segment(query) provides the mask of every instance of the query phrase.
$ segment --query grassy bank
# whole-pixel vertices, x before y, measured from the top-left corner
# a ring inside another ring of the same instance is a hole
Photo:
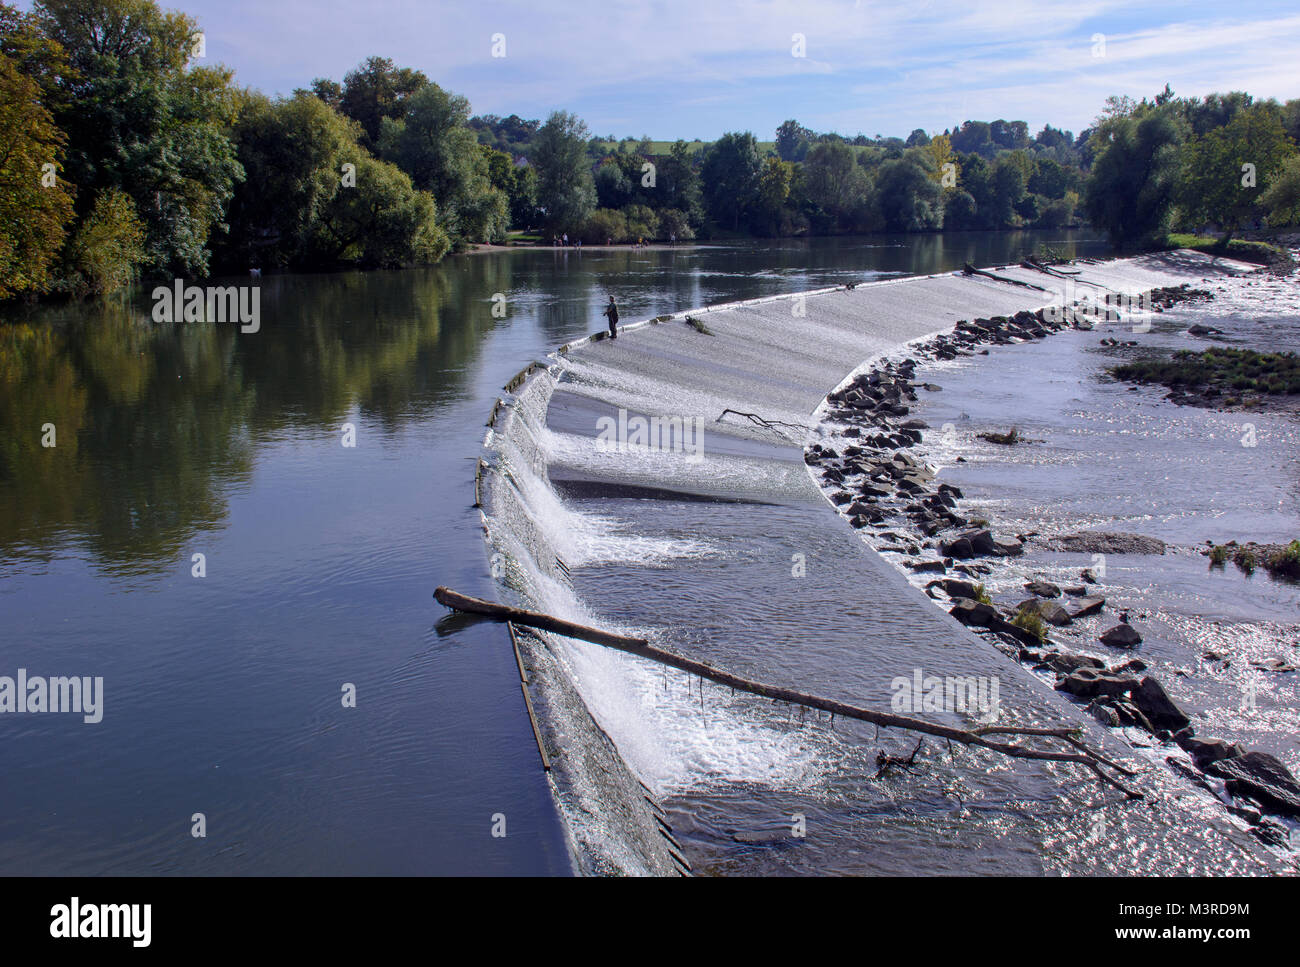
[[[1208,402],[1218,400],[1227,406],[1239,402],[1243,394],[1253,393],[1272,396],[1300,394],[1300,358],[1294,353],[1261,353],[1250,350],[1218,347],[1199,352],[1181,349],[1169,357],[1136,361],[1109,368],[1110,373],[1122,381],[1143,384],[1158,384],[1170,389],[1201,395]]]
[[[1184,233],[1169,233],[1156,249],[1163,250],[1186,248],[1234,259],[1264,265],[1290,264],[1292,260],[1288,252],[1279,246],[1267,242],[1242,239],[1231,239],[1225,247],[1218,238]]]

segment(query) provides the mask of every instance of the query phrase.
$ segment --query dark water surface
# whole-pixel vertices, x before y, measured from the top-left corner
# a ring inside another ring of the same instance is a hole
[[[541,250],[464,256],[427,270],[264,278],[259,333],[241,334],[235,326],[152,323],[149,302],[11,312],[0,325],[0,674],[103,676],[104,721],[86,725],[77,715],[1,715],[0,871],[7,873],[565,873],[571,868],[525,713],[508,638],[495,626],[449,623],[429,597],[437,583],[490,595],[486,555],[472,498],[474,469],[488,411],[508,378],[555,346],[600,327],[600,306],[614,293],[627,321],[697,306],[901,273],[920,274],[1016,260],[1043,241],[1079,255],[1100,254],[1101,243],[1060,232],[771,242],[646,252]],[[696,599],[699,606],[732,607],[734,592],[723,585]],[[341,707],[345,682],[356,686],[357,708]],[[494,814],[506,815],[507,837],[490,836]],[[190,835],[195,812],[206,817],[207,838]],[[57,446],[41,447],[44,425],[54,424]],[[496,293],[506,295],[506,317],[492,316]],[[205,577],[192,576],[195,554],[204,554]],[[343,446],[345,423],[355,427],[355,447]]]

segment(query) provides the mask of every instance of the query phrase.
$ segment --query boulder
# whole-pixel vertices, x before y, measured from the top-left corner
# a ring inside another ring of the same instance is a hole
[[[1068,675],[1082,668],[1104,669],[1104,663],[1099,659],[1083,655],[1064,653],[1053,653],[1043,657],[1042,661],[1055,671],[1059,673]]]
[[[1083,698],[1094,698],[1101,695],[1114,696],[1126,694],[1138,687],[1139,683],[1137,679],[1131,676],[1116,675],[1092,667],[1082,667],[1063,677],[1056,685],[1056,689]]]
[[[1234,795],[1247,795],[1275,811],[1294,817],[1300,817],[1300,785],[1282,762],[1267,753],[1251,751],[1238,756],[1224,758],[1209,764],[1205,771],[1226,780],[1228,791]]]
[[[926,588],[940,587],[951,598],[964,598],[972,600],[978,600],[978,592],[975,583],[955,579],[948,578],[931,581]]]
[[[1040,580],[1036,580],[1026,583],[1024,586],[1026,590],[1040,598],[1055,598],[1060,597],[1062,593],[1061,588],[1056,585],[1046,581]]]
[[[1071,613],[1072,618],[1077,619],[1100,613],[1105,605],[1105,598],[1100,596],[1080,597],[1075,609]]]
[[[1132,626],[1125,623],[1121,623],[1113,627],[1101,635],[1099,639],[1102,643],[1112,647],[1131,648],[1141,643],[1142,639],[1139,633]]]
[[[1210,763],[1241,755],[1244,750],[1238,745],[1222,739],[1200,739],[1190,735],[1182,737],[1176,737],[1176,741],[1192,758],[1198,768],[1205,770]]]
[[[990,605],[967,598],[962,598],[957,600],[949,613],[964,625],[980,627],[988,627],[993,620],[998,617],[995,609]]]
[[[1048,547],[1053,550],[1077,553],[1126,554],[1143,554],[1156,555],[1165,554],[1166,544],[1159,539],[1131,533],[1091,532],[1082,532],[1049,538],[1047,542]]]
[[[1190,724],[1190,719],[1170,698],[1158,681],[1150,676],[1143,678],[1138,688],[1134,690],[1131,696],[1132,702],[1158,730],[1177,732]]]
[[[1042,619],[1056,626],[1068,626],[1072,621],[1070,614],[1059,604],[1053,601],[1036,598],[1021,602],[1016,609],[1021,612],[1030,611],[1037,613]]]

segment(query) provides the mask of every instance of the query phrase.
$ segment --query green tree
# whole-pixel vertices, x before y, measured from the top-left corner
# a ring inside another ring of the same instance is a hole
[[[781,160],[793,162],[802,161],[809,151],[811,142],[815,136],[813,132],[792,119],[783,122],[777,130],[775,144],[777,153]]]
[[[119,189],[108,189],[97,198],[88,217],[84,220],[68,247],[68,288],[76,294],[108,295],[123,289],[133,280],[137,267],[144,259],[145,229],[137,215],[131,197]]]
[[[39,83],[19,72],[17,64],[4,54],[0,54],[0,299],[27,292],[41,293],[49,286],[51,270],[73,215],[72,187],[58,175],[66,138],[42,103]]]
[[[803,176],[808,199],[829,217],[831,229],[848,230],[851,226],[851,218],[864,202],[870,189],[869,178],[864,168],[857,163],[854,149],[845,143],[835,142],[822,142],[812,148],[803,164]]]
[[[1223,244],[1255,215],[1264,187],[1296,149],[1287,137],[1278,113],[1261,104],[1237,110],[1228,123],[1188,142],[1184,149],[1177,199],[1185,220],[1192,227],[1210,222],[1217,223],[1224,233]]]
[[[451,241],[436,220],[436,209],[433,196],[414,188],[408,175],[393,165],[361,153],[356,167],[356,187],[340,189],[324,207],[313,233],[312,244],[325,261],[351,259],[369,267],[392,268],[437,261],[447,252]]]
[[[78,214],[85,218],[93,201],[110,188],[129,193],[146,230],[146,265],[155,273],[207,273],[207,243],[243,173],[226,132],[234,118],[236,98],[230,86],[230,71],[189,66],[198,26],[184,13],[164,13],[150,0],[37,0],[35,11],[45,33],[66,51],[72,70],[59,82],[66,105],[55,117],[69,139],[67,166],[69,179],[79,186]]]
[[[371,56],[365,62],[346,74],[342,88],[338,93],[337,105],[344,115],[358,122],[363,132],[362,142],[368,149],[377,146],[384,118],[400,117],[405,111],[405,102],[429,84],[429,78],[420,71],[409,68],[398,68],[390,58]],[[327,102],[336,89],[318,81],[317,94],[324,94]]]
[[[904,232],[935,230],[941,227],[943,222],[943,189],[916,156],[887,161],[881,166],[876,187],[878,205],[886,227],[889,231]]]
[[[1267,212],[1270,226],[1288,226],[1300,223],[1300,154],[1293,154],[1281,163],[1277,171],[1272,177],[1260,199],[1260,205]]]
[[[250,98],[233,129],[239,160],[247,175],[232,199],[227,218],[228,228],[222,255],[231,268],[308,266],[319,217],[341,188],[348,172],[344,165],[352,165],[352,179],[358,178],[356,167],[365,151],[358,144],[360,126],[334,111],[316,97],[302,92],[290,99],[273,101],[260,94]]]
[[[1091,139],[1096,157],[1085,191],[1085,211],[1091,224],[1106,231],[1112,244],[1121,247],[1161,235],[1167,230],[1178,170],[1178,152],[1182,139],[1181,128],[1167,107],[1128,115],[1117,114],[1102,121],[1094,131]]]
[[[480,242],[502,239],[508,220],[508,201],[504,192],[492,186],[486,157],[481,151],[475,132],[468,126],[469,102],[462,96],[452,94],[430,82],[404,99],[398,114],[382,118],[378,142],[379,156],[404,170],[417,188],[431,193],[439,204],[440,218],[454,239]]]
[[[586,148],[589,132],[585,124],[575,116],[567,112],[555,111],[538,131],[533,144],[533,162],[537,170],[537,196],[543,222],[547,230],[558,233],[576,232],[586,221],[596,206],[596,195],[591,172],[586,159]]]
[[[794,164],[769,155],[760,174],[755,207],[752,221],[756,230],[765,235],[776,235],[781,233],[783,217],[793,182]]]
[[[761,164],[756,140],[751,132],[725,134],[708,149],[702,168],[702,188],[705,205],[709,215],[719,224],[738,231],[742,217],[747,215],[756,201]]]

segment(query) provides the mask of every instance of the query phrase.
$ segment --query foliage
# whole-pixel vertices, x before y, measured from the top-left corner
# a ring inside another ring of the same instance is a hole
[[[0,53],[0,173],[0,298],[45,291],[50,283],[50,273],[73,215],[73,189],[58,173],[66,138],[42,103],[38,81],[21,74],[15,61]]]
[[[81,225],[70,243],[68,254],[69,265],[64,284],[72,294],[104,296],[123,290],[133,279],[138,266],[145,260],[145,229],[136,212],[130,197],[119,189],[108,189],[97,198],[89,215]]]
[[[1253,217],[1265,184],[1277,173],[1287,157],[1295,157],[1295,146],[1289,142],[1279,116],[1264,105],[1238,109],[1228,123],[1191,140],[1184,148],[1177,198],[1188,227],[1212,223],[1219,224],[1228,238]],[[1251,185],[1242,170],[1245,164],[1254,165],[1255,177]]]
[[[596,206],[596,194],[592,176],[586,161],[586,145],[589,133],[585,124],[575,116],[566,112],[558,111],[552,113],[545,124],[540,128],[534,141],[532,161],[537,170],[537,199],[542,221],[548,231],[574,233],[583,226]]]

